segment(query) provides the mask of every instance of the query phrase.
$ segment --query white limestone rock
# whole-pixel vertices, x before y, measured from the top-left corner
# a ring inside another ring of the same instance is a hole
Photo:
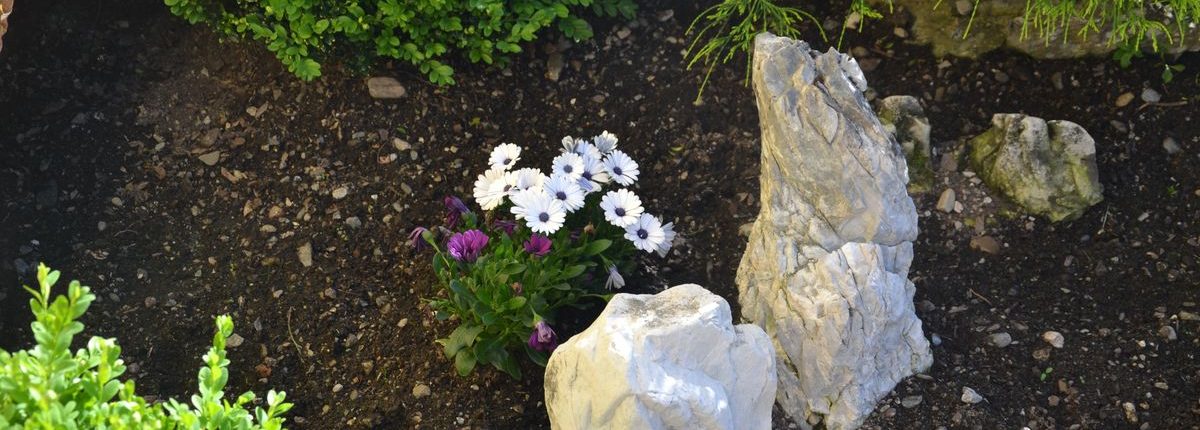
[[[577,430],[592,429],[769,429],[776,390],[775,352],[765,332],[753,324],[733,325],[729,306],[725,300],[696,285],[688,284],[674,287],[655,295],[617,294],[594,323],[586,330],[558,347],[549,359],[545,376],[546,403],[552,428]]]
[[[761,208],[736,277],[743,318],[764,328],[775,342],[780,385],[777,400],[785,411],[804,427],[822,423],[831,430],[856,428],[899,380],[928,368],[933,359],[912,302],[915,286],[906,278],[913,256],[912,242],[917,236],[917,213],[905,189],[909,179],[903,152],[871,110],[862,94],[865,84],[853,60],[833,50],[821,55],[802,42],[763,33],[756,38],[753,75],[762,132]]]

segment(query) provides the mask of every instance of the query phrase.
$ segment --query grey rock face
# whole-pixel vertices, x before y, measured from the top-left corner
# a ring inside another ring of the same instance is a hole
[[[917,236],[917,213],[906,191],[908,172],[901,148],[889,135],[863,98],[866,82],[853,59],[832,50],[821,55],[804,43],[763,33],[756,38],[753,76],[762,132],[761,211],[754,225],[736,278],[743,318],[764,328],[776,343],[780,385],[777,400],[788,414],[807,427],[823,421],[828,429],[855,429],[869,414],[878,400],[889,392],[900,379],[928,368],[933,360],[913,307],[914,285],[906,279],[912,259],[912,242]]]
[[[558,347],[550,357],[545,376],[546,405],[552,428],[577,430],[596,429],[614,429],[765,430],[770,428],[772,407],[777,387],[775,357],[770,339],[759,327],[749,324],[734,326],[728,302],[699,286],[690,284],[677,286],[655,295],[617,294],[589,328]]]
[[[915,193],[926,192],[933,187],[934,177],[931,162],[932,157],[931,142],[931,127],[923,108],[918,100],[911,96],[890,96],[880,101],[878,108],[878,118],[891,136],[900,143],[906,158],[910,176],[908,191]]]
[[[1098,179],[1094,141],[1082,127],[1069,121],[1050,121],[1019,114],[996,114],[992,118],[993,128],[970,141],[970,163],[990,187],[1000,192],[1030,213],[1044,216],[1053,221],[1076,219],[1088,208],[1102,200],[1103,188]]]

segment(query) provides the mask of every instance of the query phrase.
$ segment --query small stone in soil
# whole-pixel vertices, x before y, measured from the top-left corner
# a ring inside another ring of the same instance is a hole
[[[990,340],[992,344],[998,347],[1003,348],[1011,344],[1012,342],[1012,338],[1010,334],[1006,332],[1001,332],[990,335]]]
[[[1156,103],[1161,101],[1161,96],[1156,90],[1149,88],[1145,88],[1141,94],[1141,99],[1148,103]]]
[[[406,93],[406,88],[395,79],[390,77],[373,77],[368,79],[367,84],[370,96],[377,99],[394,99],[403,97]]]
[[[412,390],[412,395],[416,398],[422,398],[431,395],[431,388],[424,384],[417,384]]]
[[[1133,101],[1135,96],[1132,92],[1125,92],[1117,97],[1115,103],[1116,107],[1124,107],[1128,105]]]
[[[348,188],[344,186],[335,189],[331,192],[331,196],[336,200],[339,200],[346,197],[348,194]]]
[[[1170,137],[1166,137],[1163,141],[1162,145],[1164,149],[1170,155],[1174,155],[1182,152],[1182,149],[1178,143],[1174,138]]]
[[[1064,336],[1060,333],[1056,331],[1047,331],[1042,334],[1042,339],[1052,346],[1057,349],[1063,348],[1065,340]]]
[[[962,392],[961,401],[965,403],[971,404],[975,404],[979,403],[985,399],[972,388],[964,386]]]
[[[297,248],[297,255],[299,260],[304,267],[308,267],[312,266],[313,262],[312,255],[312,247],[311,242],[306,242],[306,243]]]
[[[241,336],[236,333],[234,333],[228,337],[227,342],[227,346],[230,348],[236,348],[243,344],[244,340]]]
[[[1177,340],[1177,332],[1171,325],[1167,325],[1160,328],[1159,332],[1160,336],[1161,336],[1169,341]]]
[[[937,203],[937,209],[948,214],[954,210],[956,199],[955,191],[951,188],[947,188],[941,195]]]
[[[221,153],[220,151],[213,151],[199,156],[198,159],[206,165],[210,166],[214,166],[220,161]]]
[[[980,236],[971,239],[970,246],[973,249],[979,250],[991,254],[997,254],[1000,250],[1000,245],[997,240],[989,236]]]
[[[357,217],[350,217],[345,220],[345,224],[350,227],[356,229],[362,227],[362,221]]]
[[[901,400],[901,405],[905,408],[912,408],[918,405],[923,401],[923,397],[919,395],[913,395],[905,397]]]

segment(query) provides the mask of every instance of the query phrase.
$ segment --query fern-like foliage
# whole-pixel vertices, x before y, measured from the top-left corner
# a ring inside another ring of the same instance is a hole
[[[739,53],[744,53],[749,57],[753,55],[753,38],[761,32],[771,32],[777,35],[798,39],[800,32],[799,24],[806,20],[812,21],[820,29],[820,23],[814,15],[801,9],[778,5],[770,0],[726,0],[705,10],[693,20],[686,33],[693,38],[686,52],[687,69],[701,64],[706,71],[696,99],[698,104],[712,73],[719,64],[727,63]],[[745,81],[749,82],[751,62],[748,57]],[[820,34],[825,37],[824,30]]]

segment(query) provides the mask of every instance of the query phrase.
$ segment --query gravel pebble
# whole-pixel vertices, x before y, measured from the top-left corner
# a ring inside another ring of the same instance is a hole
[[[998,347],[1003,348],[1011,344],[1012,342],[1012,338],[1010,334],[1006,332],[1001,332],[990,335],[990,340],[992,344]]]
[[[976,404],[981,402],[985,399],[981,395],[971,388],[964,386],[962,392],[961,401],[965,403],[972,404]]]
[[[1161,101],[1161,96],[1155,89],[1147,88],[1142,91],[1141,95],[1141,99],[1145,102],[1150,103],[1156,103]]]
[[[1128,105],[1133,101],[1135,97],[1132,92],[1125,92],[1117,97],[1115,104],[1118,107],[1124,107]]]
[[[422,398],[431,395],[431,389],[428,385],[422,384],[416,384],[412,390],[412,395],[416,398]]]
[[[1043,333],[1042,338],[1043,340],[1055,348],[1060,349],[1064,347],[1065,340],[1064,336],[1060,332],[1054,331],[1047,331]]]

